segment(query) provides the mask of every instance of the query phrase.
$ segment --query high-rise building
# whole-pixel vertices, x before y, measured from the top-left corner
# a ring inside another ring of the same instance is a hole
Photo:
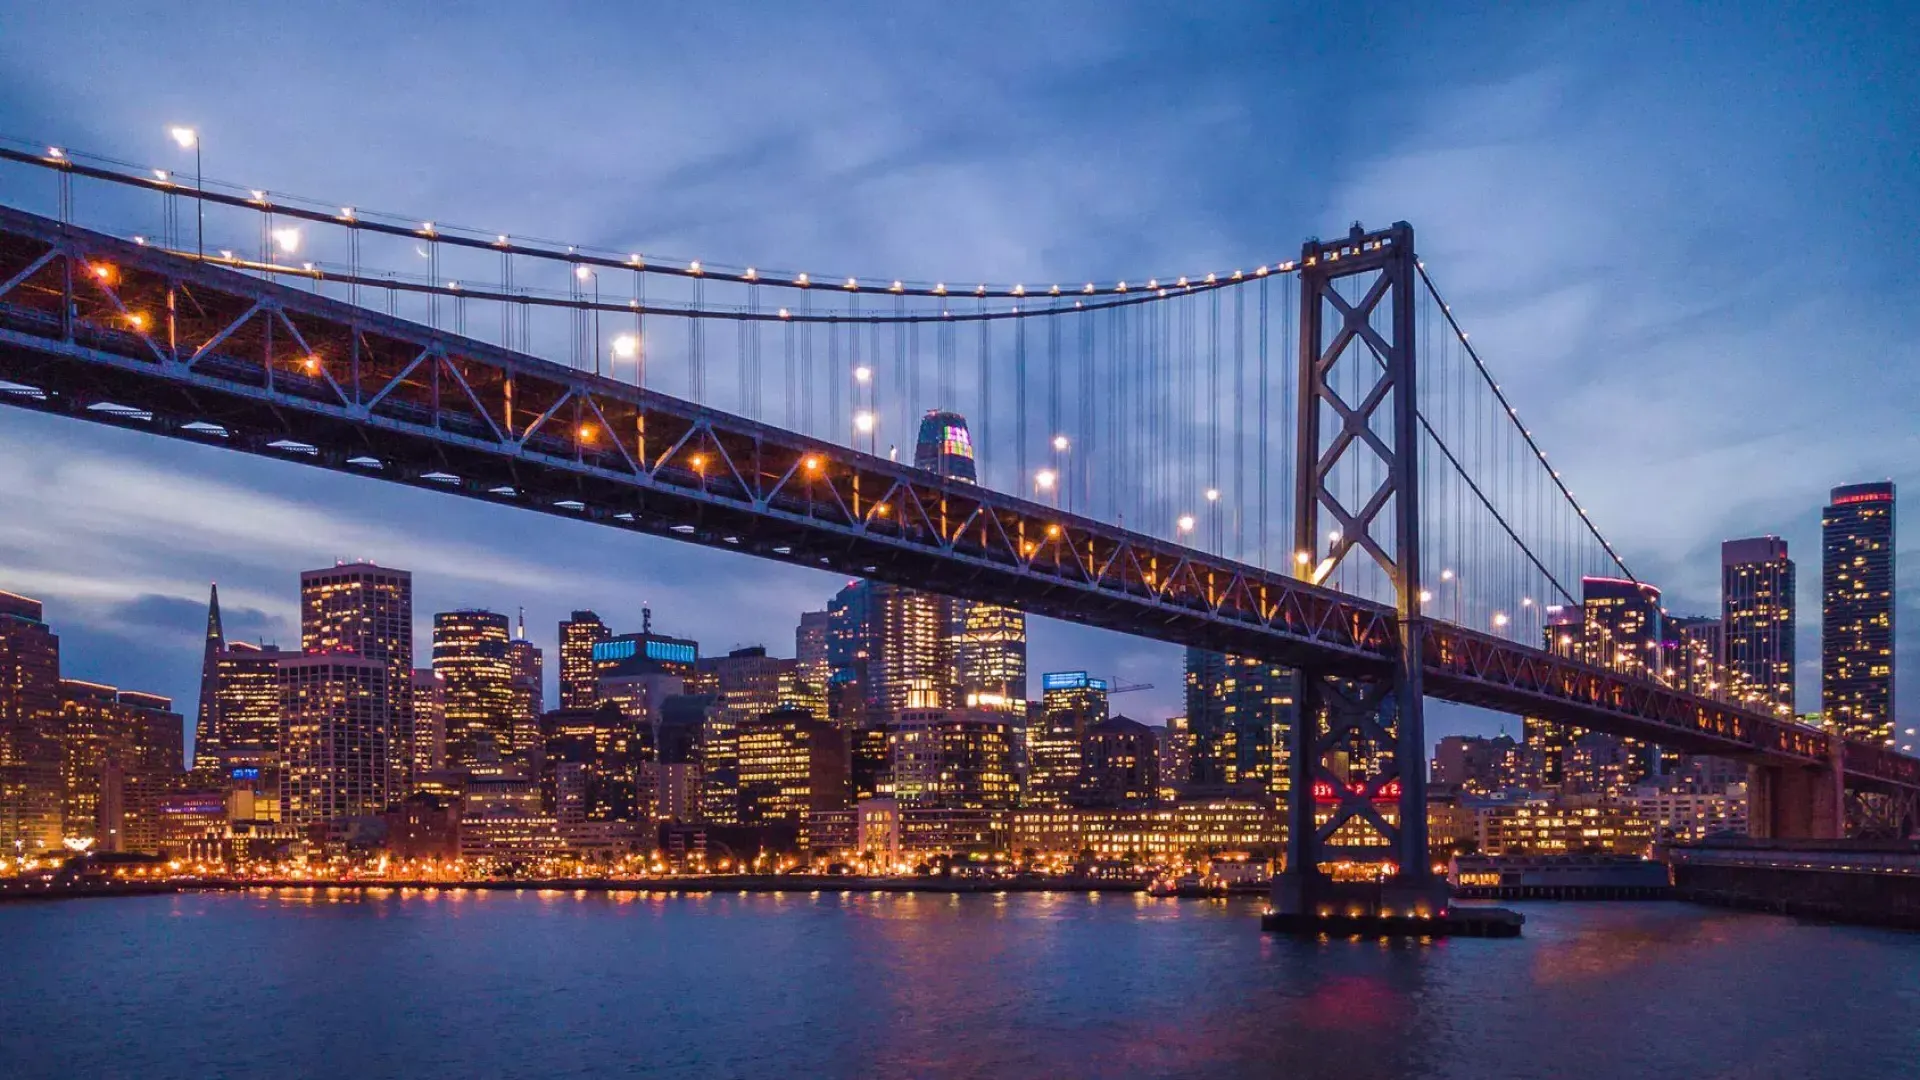
[[[1008,703],[1026,699],[1026,615],[1018,609],[966,600],[941,598],[934,602],[945,608],[948,639],[945,662],[952,665],[952,690],[942,692],[938,704],[1007,709]],[[953,411],[929,410],[923,417],[916,437],[914,466],[946,478],[974,484],[978,479],[973,445],[965,417]],[[889,712],[905,706],[892,700],[883,707]]]
[[[564,824],[585,821],[648,821],[653,809],[651,764],[656,760],[651,727],[634,724],[616,705],[604,702],[594,709],[559,709],[543,715],[544,752],[541,756],[541,779],[544,807]]]
[[[1670,615],[1665,621],[1667,630],[1663,646],[1668,656],[1666,664],[1666,681],[1677,688],[1691,692],[1709,694],[1717,692],[1722,676],[1722,658],[1725,654],[1724,623],[1718,618]]]
[[[65,837],[93,839],[100,849],[111,851],[154,851],[157,847],[158,828],[155,819],[160,799],[179,781],[183,762],[183,723],[167,698],[76,679],[61,680],[63,826]]]
[[[470,770],[478,765],[503,763],[513,757],[513,677],[508,620],[503,614],[483,610],[458,610],[434,615],[431,668],[442,679],[446,730],[446,759],[448,768]]]
[[[1722,662],[1731,691],[1739,697],[1788,718],[1794,714],[1795,622],[1795,568],[1784,539],[1773,536],[1725,541],[1722,545]]]
[[[1604,577],[1583,577],[1582,582],[1584,660],[1613,670],[1634,673],[1649,673],[1657,657],[1658,646],[1663,636],[1661,593],[1657,587],[1633,580]]]
[[[565,709],[591,708],[595,703],[597,672],[593,657],[593,647],[611,637],[611,631],[592,610],[575,610],[569,619],[559,624],[560,706]]]
[[[956,666],[957,696],[969,708],[1023,709],[1027,691],[1026,615],[1017,609],[996,605],[963,601],[951,601],[953,623],[951,652]]]
[[[1011,809],[1016,798],[1008,720],[1004,714],[982,711],[933,708],[900,710],[889,729],[894,796],[901,808],[1002,811]]]
[[[833,619],[831,610],[802,612],[795,636],[796,657],[799,678],[817,688],[823,696],[833,676],[832,651],[830,645]]]
[[[389,686],[391,668],[387,663],[346,651],[307,653],[281,662],[282,771],[281,788],[281,821],[297,826],[382,813],[390,801],[389,738],[393,703],[399,696]]]
[[[1541,766],[1541,785],[1556,790],[1564,784],[1566,764],[1578,731],[1567,724],[1528,716],[1523,718],[1523,738],[1525,745],[1539,754]],[[1584,611],[1582,607],[1553,605],[1548,607],[1542,633],[1544,650],[1556,655],[1584,662],[1588,661]],[[1716,651],[1713,663],[1718,663]]]
[[[949,708],[956,702],[951,629],[951,605],[944,597],[884,583],[864,582],[860,586],[868,591],[868,658],[866,664],[866,698],[869,714],[888,714],[907,708]]]
[[[414,738],[411,750],[414,761],[416,775],[444,769],[446,765],[446,742],[445,681],[430,668],[415,668],[411,677],[411,706],[414,718]]]
[[[1124,716],[1114,716],[1091,725],[1084,736],[1081,766],[1073,801],[1083,807],[1116,808],[1152,805],[1159,800],[1161,785],[1158,766],[1158,740],[1154,729]]]
[[[1169,797],[1191,782],[1191,735],[1186,716],[1169,717],[1159,738],[1160,763],[1159,768],[1163,797]]]
[[[204,756],[196,745],[195,772],[204,778],[228,779],[234,767],[277,770],[280,748],[280,663],[300,654],[271,646],[232,641],[215,654],[212,710],[213,746]],[[206,722],[209,710],[202,706],[201,721]],[[202,757],[208,758],[208,768],[202,768]]]
[[[391,751],[414,744],[410,689],[414,655],[412,633],[412,580],[409,572],[358,561],[301,573],[301,652],[309,654],[351,653],[383,664],[389,670],[380,687],[390,698],[378,705],[389,726],[381,752],[391,774],[384,787],[397,799],[412,788],[415,779],[411,754]]]
[[[1822,596],[1822,712],[1826,726],[1847,736],[1911,749],[1912,738],[1895,739],[1894,633],[1895,535],[1894,526],[1895,488],[1891,481],[1835,487],[1822,517],[1823,551]]]
[[[542,651],[526,638],[523,612],[517,623],[515,636],[508,646],[511,700],[510,708],[512,753],[517,760],[530,760],[536,757],[542,744],[540,718],[544,712],[544,669]]]
[[[845,730],[800,708],[779,707],[740,723],[737,732],[738,822],[743,825],[800,824],[810,812],[846,810],[851,804],[850,744]]]
[[[1296,719],[1297,673],[1288,668],[1246,657],[1188,648],[1185,667],[1186,717],[1192,740],[1188,785],[1200,792],[1232,788],[1248,793],[1285,794],[1287,785],[1285,765],[1286,733]]]
[[[1028,732],[1025,806],[1063,807],[1073,793],[1081,772],[1083,744],[1088,732],[1109,717],[1108,686],[1105,680],[1090,677],[1085,671],[1043,673],[1040,724]]]
[[[63,789],[60,738],[61,704],[59,639],[44,621],[41,602],[0,590],[0,852],[29,855],[60,850],[63,833]]]
[[[193,746],[193,769],[204,776],[216,776],[222,764],[220,725],[216,713],[218,656],[226,647],[218,600],[217,582],[210,585],[208,617],[203,649],[199,696]]]
[[[611,675],[653,672],[661,672],[686,678],[694,675],[698,668],[699,654],[697,641],[653,633],[649,628],[639,633],[611,636],[595,645],[592,652],[596,680]]]

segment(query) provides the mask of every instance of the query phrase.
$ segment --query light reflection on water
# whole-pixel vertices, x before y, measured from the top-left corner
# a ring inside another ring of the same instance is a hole
[[[1661,903],[1530,905],[1522,940],[1365,941],[1277,939],[1257,931],[1258,903],[1076,894],[601,894],[576,890],[290,889],[0,906],[7,977],[0,981],[0,1077],[382,1077],[815,1076],[838,1077],[1460,1077],[1908,1077],[1920,1075],[1920,936],[1831,927]]]

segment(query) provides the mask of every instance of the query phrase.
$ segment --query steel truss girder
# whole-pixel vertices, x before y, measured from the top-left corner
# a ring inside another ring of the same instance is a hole
[[[0,402],[120,426],[761,556],[1021,607],[1033,613],[1359,679],[1387,674],[1405,647],[1393,609],[1008,496],[329,299],[0,207],[0,378],[28,388],[0,395]],[[1829,753],[1822,733],[1439,624],[1428,624],[1420,652],[1428,693],[1748,760],[1819,762]],[[1920,762],[1883,747],[1847,742],[1843,769],[1854,786],[1920,788]],[[807,457],[819,456],[824,469],[809,480]]]

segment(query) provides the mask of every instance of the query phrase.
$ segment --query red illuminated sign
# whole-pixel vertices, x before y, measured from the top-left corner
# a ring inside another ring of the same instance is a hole
[[[1338,801],[1335,787],[1331,782],[1320,780],[1312,783],[1312,797],[1316,802],[1329,803]],[[1401,782],[1395,779],[1384,783],[1373,796],[1374,801],[1393,801],[1400,797],[1402,790]],[[1348,790],[1355,795],[1361,795],[1365,793],[1367,785],[1363,783],[1353,783],[1348,785]]]
[[[1833,500],[1833,505],[1844,505],[1877,502],[1890,502],[1894,499],[1892,493],[1882,492],[1873,492],[1849,495],[1838,497]]]

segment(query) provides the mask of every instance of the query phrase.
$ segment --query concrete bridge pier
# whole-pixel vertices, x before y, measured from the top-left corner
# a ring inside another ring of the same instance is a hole
[[[1748,786],[1749,836],[1760,839],[1844,839],[1846,826],[1844,778],[1842,768],[1843,740],[1833,735],[1828,756],[1824,763],[1809,765],[1751,765]]]

